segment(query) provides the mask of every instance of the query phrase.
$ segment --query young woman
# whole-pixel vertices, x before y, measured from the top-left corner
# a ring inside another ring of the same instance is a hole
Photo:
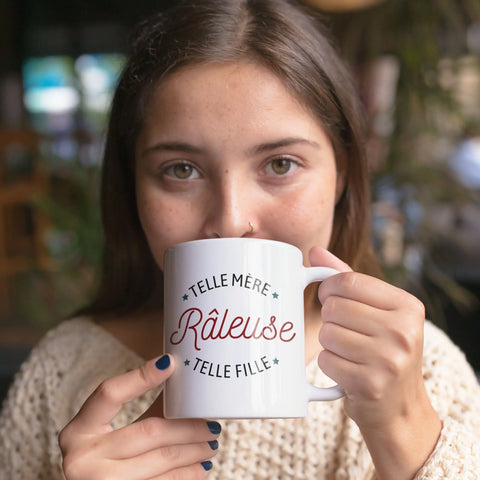
[[[480,388],[462,353],[433,325],[425,321],[423,306],[415,297],[379,279],[369,239],[367,171],[363,148],[362,116],[351,80],[318,23],[299,6],[283,0],[208,0],[179,3],[172,9],[151,18],[140,26],[113,102],[104,161],[102,199],[105,239],[103,277],[98,295],[84,313],[57,326],[34,350],[13,384],[0,419],[0,470],[6,479],[200,479],[209,476],[220,479],[421,479],[474,478],[480,470]],[[218,421],[163,419],[159,394],[163,383],[176,368],[173,357],[162,351],[162,265],[165,248],[187,240],[239,236],[275,239],[300,247],[306,265],[326,265],[342,272],[305,292],[306,366],[309,379],[322,386],[334,379],[347,392],[344,400],[311,404],[306,419]]]

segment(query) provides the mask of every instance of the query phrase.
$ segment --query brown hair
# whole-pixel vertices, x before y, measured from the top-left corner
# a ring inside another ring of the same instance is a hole
[[[330,250],[357,270],[372,274],[378,272],[371,248],[370,236],[368,175],[363,146],[364,131],[362,123],[363,117],[352,80],[316,18],[303,7],[287,0],[203,0],[176,2],[175,6],[142,22],[134,35],[129,58],[119,82],[112,105],[104,157],[101,202],[105,242],[102,277],[99,291],[93,303],[84,311],[91,314],[131,312],[145,305],[153,291],[158,291],[162,285],[162,275],[155,263],[148,246],[137,215],[133,164],[135,142],[142,125],[145,107],[154,88],[168,75],[184,66],[208,62],[229,62],[247,58],[270,68],[319,120],[329,134],[345,179],[345,188],[337,204]]]

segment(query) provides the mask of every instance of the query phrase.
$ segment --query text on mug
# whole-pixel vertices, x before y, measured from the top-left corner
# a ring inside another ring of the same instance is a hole
[[[219,275],[214,275],[200,280],[188,288],[194,295],[196,297],[211,290],[224,287],[236,286],[245,288],[260,293],[266,297],[271,286],[271,285],[264,281],[249,274],[233,273],[230,275],[226,273],[223,273]]]
[[[229,310],[225,309],[222,320],[219,321],[219,312],[215,308],[207,314],[209,315],[205,320],[202,310],[198,308],[188,308],[180,317],[178,323],[178,329],[171,334],[169,340],[172,345],[177,345],[183,342],[189,332],[193,335],[193,342],[194,346],[197,351],[202,350],[199,346],[199,340],[207,341],[208,340],[238,339],[242,338],[247,339],[256,339],[273,340],[278,339],[283,342],[290,342],[295,338],[296,334],[293,330],[294,326],[292,322],[288,321],[281,323],[277,326],[277,320],[275,316],[271,316],[268,324],[263,324],[258,316],[256,321],[249,317],[229,315]]]

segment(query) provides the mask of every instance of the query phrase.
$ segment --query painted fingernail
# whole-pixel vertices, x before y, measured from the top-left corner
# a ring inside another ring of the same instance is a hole
[[[209,429],[212,434],[219,434],[221,431],[221,426],[218,422],[212,421],[208,421],[207,424],[208,429]]]
[[[163,370],[167,369],[170,365],[170,358],[168,355],[164,355],[157,360],[155,364],[156,366],[159,370]]]
[[[211,461],[205,461],[201,463],[201,464],[204,469],[204,470],[208,471],[212,469],[213,465]]]
[[[214,441],[209,441],[208,443],[211,449],[213,450],[217,450],[219,445],[218,441],[216,440],[212,440]]]

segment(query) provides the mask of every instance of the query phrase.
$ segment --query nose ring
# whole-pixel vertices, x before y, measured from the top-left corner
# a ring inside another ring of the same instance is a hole
[[[253,234],[254,228],[254,227],[253,223],[249,221],[250,232],[249,230],[250,235],[252,232]]]

